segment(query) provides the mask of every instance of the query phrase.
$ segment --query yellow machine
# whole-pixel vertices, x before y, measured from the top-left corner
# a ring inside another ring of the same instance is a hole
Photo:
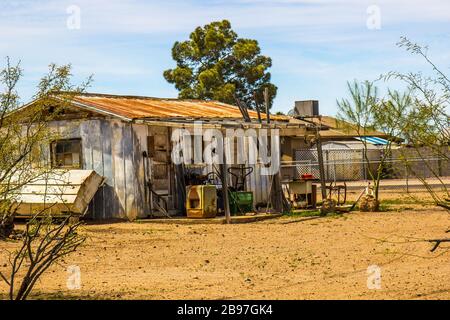
[[[187,187],[186,198],[186,210],[188,218],[212,218],[216,216],[217,212],[217,198],[216,187],[212,185],[195,185]]]

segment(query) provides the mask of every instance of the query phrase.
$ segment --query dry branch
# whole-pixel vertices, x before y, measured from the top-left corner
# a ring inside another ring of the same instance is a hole
[[[0,277],[9,286],[9,298],[12,300],[24,300],[28,297],[37,281],[44,272],[52,265],[63,257],[73,252],[85,241],[85,237],[78,234],[77,231],[81,223],[70,224],[70,220],[72,216],[68,216],[59,224],[53,226],[51,217],[48,216],[44,218],[37,215],[27,223],[23,235],[22,243],[19,249],[10,256],[10,269],[9,277],[0,272]]]
[[[441,243],[446,242],[450,242],[450,239],[433,239],[429,240],[426,240],[431,243],[435,243],[433,247],[430,251],[433,252],[438,248]]]

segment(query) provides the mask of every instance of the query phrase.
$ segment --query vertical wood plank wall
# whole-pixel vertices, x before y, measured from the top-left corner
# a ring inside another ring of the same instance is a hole
[[[82,153],[83,169],[90,169],[95,171],[106,178],[105,185],[99,189],[89,207],[88,215],[96,220],[107,219],[125,219],[132,220],[145,217],[149,214],[150,209],[145,197],[145,183],[143,151],[147,151],[147,135],[163,134],[167,135],[167,128],[159,127],[150,127],[144,124],[134,124],[112,119],[92,119],[54,121],[49,125],[55,130],[57,138],[82,138]],[[270,177],[261,175],[261,165],[253,165],[254,171],[247,180],[247,190],[254,192],[254,204],[261,202],[267,202],[269,193]],[[212,166],[204,167],[205,174],[213,170]]]
[[[271,176],[261,174],[262,164],[258,163],[259,164],[245,165],[253,168],[253,172],[246,178],[246,191],[253,191],[253,195],[254,205],[261,203],[266,203],[269,199],[269,192]],[[215,172],[214,167],[210,164],[204,166],[201,172],[205,175],[211,172]],[[237,156],[238,152],[237,147],[237,140],[238,139],[234,138],[233,142],[235,150],[234,151],[234,160],[232,161],[237,161]],[[250,152],[247,138],[244,142],[244,153],[246,156]],[[231,163],[228,167],[239,166],[238,164],[233,165]],[[230,183],[231,178],[230,176],[229,183]],[[218,168],[218,165],[215,166]],[[248,164],[248,157],[247,162]]]
[[[145,217],[148,212],[148,205],[145,201],[143,158],[142,152],[147,149],[147,125],[126,123],[119,120],[99,119],[90,119],[86,120],[54,121],[50,125],[57,133],[56,138],[82,138],[82,153],[83,169],[93,170],[106,178],[105,184],[96,194],[89,206],[88,215],[94,219],[116,219],[114,218],[133,220],[140,217]]]

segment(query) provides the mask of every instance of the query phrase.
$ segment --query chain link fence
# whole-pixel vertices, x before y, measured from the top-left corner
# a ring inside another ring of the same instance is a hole
[[[425,179],[431,187],[443,189],[450,188],[450,166],[448,148],[445,152],[436,154],[429,151],[421,152],[419,157],[416,149],[394,149],[384,162],[382,169],[382,178],[381,189],[393,189],[406,192],[417,191],[428,191],[420,179]],[[375,173],[379,166],[384,150],[376,149],[370,149],[366,151],[362,149],[328,149],[323,151],[325,182],[346,183],[349,189],[353,188],[357,189],[367,184],[371,179],[370,172]],[[295,161],[282,165],[293,169],[294,178],[299,178],[304,174],[311,174],[315,177],[320,177],[317,150],[313,149],[295,150]]]
[[[370,171],[375,172],[379,166],[382,155],[380,150],[368,150],[365,154],[364,150],[351,150],[343,149],[341,150],[324,150],[323,153],[326,181],[354,181],[370,179]],[[435,155],[422,158],[416,157],[401,158],[398,153],[393,152],[392,156],[385,159],[383,167],[383,179],[405,179],[417,176],[425,178],[429,178],[450,176],[450,165],[448,157]],[[317,177],[320,177],[317,152],[316,150],[296,150],[295,157],[296,178],[298,178],[303,174],[312,174]]]
[[[324,150],[323,152],[325,181],[350,181],[363,180],[367,179],[366,161],[364,161],[364,153],[360,150]],[[316,150],[296,150],[295,153],[296,164],[295,162],[296,174],[296,178],[300,178],[304,174],[311,174],[316,177],[320,176],[318,161],[318,155]]]

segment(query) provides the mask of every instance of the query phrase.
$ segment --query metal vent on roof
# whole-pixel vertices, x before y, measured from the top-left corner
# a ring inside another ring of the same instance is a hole
[[[293,109],[291,109],[288,113],[288,115],[293,116],[302,116],[307,117],[318,116],[319,114],[319,101],[315,100],[307,100],[303,101],[295,101],[295,105]]]

